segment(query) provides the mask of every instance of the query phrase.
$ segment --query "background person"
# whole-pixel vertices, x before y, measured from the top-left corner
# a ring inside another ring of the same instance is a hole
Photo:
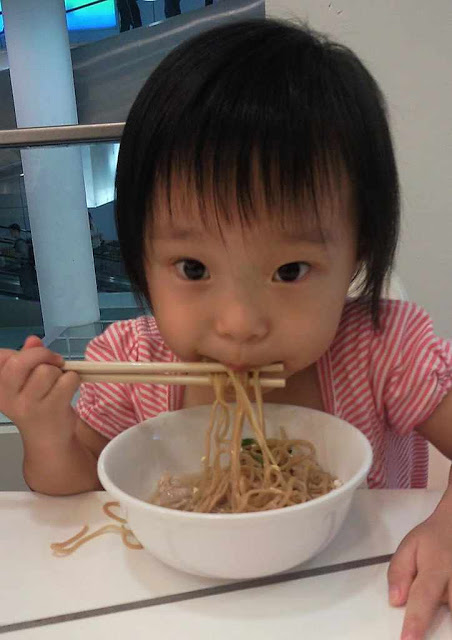
[[[142,22],[140,10],[136,0],[116,0],[120,19],[120,32],[122,32],[142,26]]]

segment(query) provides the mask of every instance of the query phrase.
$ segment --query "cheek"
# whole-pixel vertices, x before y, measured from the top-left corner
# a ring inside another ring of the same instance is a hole
[[[196,351],[195,345],[196,341],[192,331],[183,315],[173,311],[160,310],[155,312],[155,319],[163,340],[169,348],[176,356],[185,361],[194,359]]]
[[[198,314],[194,311],[193,306],[187,305],[184,299],[180,299],[170,287],[164,287],[166,283],[162,282],[151,289],[154,315],[158,327],[165,344],[182,360],[189,360],[196,359],[196,355],[199,344],[201,329],[198,319]]]
[[[291,339],[293,347],[298,344],[300,353],[311,363],[321,357],[330,345],[336,333],[338,322],[337,318],[330,316],[328,318],[326,313],[318,317],[305,316],[302,321],[298,323],[296,330],[292,326]],[[292,348],[291,352],[297,350]]]
[[[328,349],[335,337],[342,313],[346,295],[336,296],[332,295],[328,287],[322,290],[320,286],[317,291],[308,297],[304,297],[300,302],[280,317],[278,331],[278,337],[280,341],[280,346],[284,354],[289,367],[295,370],[304,368],[316,362]]]

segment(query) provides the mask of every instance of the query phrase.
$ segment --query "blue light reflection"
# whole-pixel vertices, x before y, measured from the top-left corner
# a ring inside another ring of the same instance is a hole
[[[67,22],[68,30],[106,29],[115,27],[116,23],[115,7],[114,0],[103,0],[103,2],[67,13]],[[93,0],[65,0],[66,11],[70,9],[76,9],[92,1]],[[0,32],[3,32],[4,27],[3,16],[0,14]],[[0,3],[0,12],[1,10],[1,1]]]

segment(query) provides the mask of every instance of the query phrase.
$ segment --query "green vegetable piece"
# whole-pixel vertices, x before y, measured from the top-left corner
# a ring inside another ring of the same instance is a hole
[[[241,446],[242,448],[256,444],[257,444],[255,439],[251,438],[244,438],[243,440],[242,438]]]
[[[251,455],[256,461],[260,463],[261,466],[263,466],[263,457],[261,454],[255,453],[251,453]]]

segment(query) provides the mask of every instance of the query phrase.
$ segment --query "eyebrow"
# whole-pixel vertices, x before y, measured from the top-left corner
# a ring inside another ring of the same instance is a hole
[[[294,229],[296,230],[281,229],[280,234],[283,239],[291,243],[296,243],[305,242],[315,244],[325,245],[331,238],[331,234],[327,231],[323,230],[319,227],[305,229]],[[173,225],[163,230],[156,230],[155,237],[157,239],[180,241],[200,241],[205,239],[209,232],[204,232],[194,227],[177,227]]]

